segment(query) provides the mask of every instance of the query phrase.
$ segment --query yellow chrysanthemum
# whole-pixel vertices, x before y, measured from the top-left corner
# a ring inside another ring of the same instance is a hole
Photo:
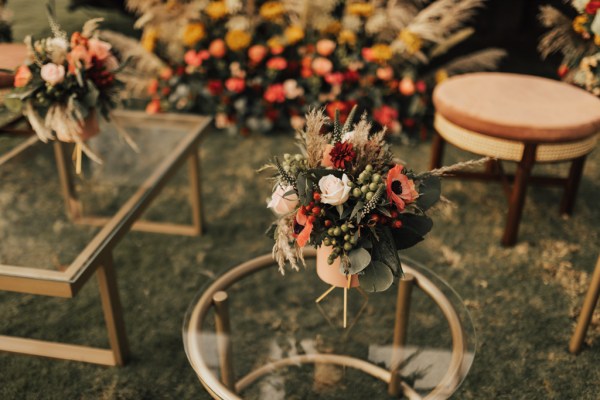
[[[586,29],[584,25],[588,22],[588,19],[586,15],[582,14],[574,18],[572,25],[575,32],[582,34],[582,33],[586,32]]]
[[[284,35],[287,40],[288,44],[294,44],[300,41],[305,38],[305,33],[301,26],[296,25],[292,25],[292,26],[287,27],[284,32]]]
[[[353,46],[356,44],[357,40],[356,34],[352,31],[348,30],[342,30],[338,36],[338,40],[339,44],[344,45],[348,45]]]
[[[268,1],[263,4],[260,8],[259,12],[261,17],[268,20],[273,20],[278,18],[283,14],[285,10],[283,4],[278,1]]]
[[[371,48],[373,56],[374,59],[379,62],[384,62],[388,61],[392,58],[393,54],[391,49],[389,45],[383,44],[377,44],[371,47]]]
[[[158,32],[156,28],[152,27],[148,27],[144,30],[141,41],[141,44],[144,49],[149,52],[153,52],[155,48],[158,37]]]
[[[353,15],[365,17],[368,17],[372,15],[374,11],[374,7],[372,4],[364,2],[358,2],[360,3],[355,3],[348,5],[347,9],[348,13]]]
[[[595,45],[600,46],[600,35],[595,35],[594,37],[594,41]]]
[[[244,49],[248,47],[251,41],[251,36],[247,32],[240,30],[232,30],[227,33],[225,37],[225,41],[228,47],[233,51],[238,51]]]
[[[415,53],[419,52],[422,46],[422,39],[417,35],[407,29],[403,29],[397,38],[405,44],[407,53],[410,55],[417,54]]]
[[[440,69],[436,71],[435,76],[435,80],[438,85],[449,78],[449,76],[446,70],[444,69]]]
[[[339,34],[342,28],[341,22],[337,21],[333,21],[330,23],[320,31],[324,34],[328,34],[335,35]]]
[[[191,47],[193,46],[205,37],[205,29],[203,23],[191,23],[186,26],[183,33],[182,39],[185,46]]]
[[[280,37],[271,37],[267,42],[267,46],[271,49],[275,48],[279,48],[284,47],[284,44]]]
[[[228,9],[225,1],[213,1],[208,4],[204,10],[207,15],[212,19],[216,20],[224,18],[228,13]]]

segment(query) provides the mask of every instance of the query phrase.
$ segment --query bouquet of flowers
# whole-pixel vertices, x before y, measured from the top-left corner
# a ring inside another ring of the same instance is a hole
[[[551,6],[542,6],[540,14],[540,19],[543,25],[551,29],[542,38],[538,47],[544,58],[553,53],[558,52],[562,54],[563,60],[558,72],[560,78],[583,88],[596,96],[600,96],[600,0],[571,0],[570,3],[577,13],[573,20]]]
[[[96,109],[107,119],[110,109],[116,105],[120,85],[115,75],[119,67],[118,61],[112,53],[110,44],[99,39],[96,34],[98,23],[103,19],[92,19],[85,23],[81,32],[74,32],[69,39],[50,15],[49,20],[54,36],[34,41],[30,36],[25,39],[29,52],[29,59],[16,70],[13,92],[5,99],[7,107],[23,113],[42,142],[57,139],[64,142],[74,142],[76,146],[78,171],[80,168],[82,151],[92,159],[100,163],[101,159],[89,149],[85,141],[98,132]]]
[[[329,120],[322,110],[313,110],[306,116],[306,128],[297,132],[301,153],[293,155],[287,154],[264,167],[275,171],[273,195],[268,205],[278,217],[269,231],[275,241],[273,255],[282,273],[287,260],[296,271],[303,261],[302,250],[308,244],[317,247],[317,272],[322,279],[334,286],[344,287],[359,286],[369,292],[385,291],[402,271],[397,252],[419,243],[434,225],[426,213],[440,198],[440,172],[415,173],[394,159],[385,141],[385,129],[372,133],[372,127],[364,115],[357,124],[352,124],[356,108],[349,113],[346,122],[342,125],[337,114],[332,127],[328,126]],[[326,277],[333,272],[338,278]]]

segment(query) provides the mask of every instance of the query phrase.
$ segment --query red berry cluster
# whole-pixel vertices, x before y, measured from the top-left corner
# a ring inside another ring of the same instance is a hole
[[[320,215],[322,208],[315,204],[318,203],[320,199],[320,195],[318,192],[314,192],[313,197],[314,201],[311,201],[308,205],[303,207],[304,211],[307,216],[307,220],[312,223],[314,223],[317,217]]]
[[[399,229],[403,226],[402,222],[399,218],[399,213],[395,210],[390,212],[390,217],[385,216],[377,214],[371,214],[369,218],[369,222],[376,224],[380,224],[385,225],[389,224],[393,229]]]

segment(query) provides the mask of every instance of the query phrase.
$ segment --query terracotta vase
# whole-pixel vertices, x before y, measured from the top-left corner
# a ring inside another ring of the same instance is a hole
[[[322,246],[317,248],[316,261],[316,266],[317,274],[321,280],[331,285],[342,288],[347,286],[347,276],[340,272],[340,258],[338,257],[331,265],[327,263],[327,260],[332,251],[332,246]],[[359,286],[358,275],[351,275],[351,282],[350,287],[355,287]]]
[[[80,136],[83,141],[86,141],[98,134],[100,130],[96,110],[92,108],[89,112],[82,125],[82,130]],[[74,142],[73,138],[60,132],[55,132],[58,140],[69,143]]]

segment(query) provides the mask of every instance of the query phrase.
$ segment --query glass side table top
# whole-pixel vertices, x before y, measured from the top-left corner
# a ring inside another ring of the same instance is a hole
[[[183,339],[188,359],[204,386],[215,399],[345,399],[390,398],[388,384],[394,375],[389,370],[396,370],[401,392],[409,399],[441,399],[449,397],[466,377],[474,358],[475,334],[471,319],[460,297],[442,280],[426,268],[408,259],[402,259],[404,265],[415,278],[415,285],[410,296],[405,345],[394,346],[398,284],[385,292],[368,294],[368,299],[355,289],[348,291],[348,328],[342,328],[343,289],[336,289],[317,305],[314,300],[330,287],[316,276],[313,250],[307,253],[307,270],[280,276],[269,254],[234,268],[208,284],[191,305],[186,315],[183,331]],[[223,310],[220,302],[226,293],[225,319],[230,326],[223,330]]]
[[[75,176],[71,159],[72,145],[61,144],[73,194],[77,196],[77,204],[80,212],[96,217],[74,221],[68,210],[70,201],[62,189],[56,143],[33,143],[0,165],[0,277],[11,277],[72,282],[78,279],[102,248],[126,231],[138,216],[138,210],[146,206],[174,170],[196,149],[202,132],[210,121],[208,117],[166,114],[153,116],[140,112],[118,110],[114,112],[110,122],[101,123],[101,133],[87,142],[89,146],[102,160],[104,164],[98,164],[84,157],[82,176]],[[3,137],[0,143],[0,154],[17,148],[32,139]],[[140,150],[135,152],[118,132],[127,134]],[[187,205],[187,193],[182,193],[181,198],[173,200]],[[187,207],[180,207],[183,211],[179,219],[190,218],[185,213]]]

